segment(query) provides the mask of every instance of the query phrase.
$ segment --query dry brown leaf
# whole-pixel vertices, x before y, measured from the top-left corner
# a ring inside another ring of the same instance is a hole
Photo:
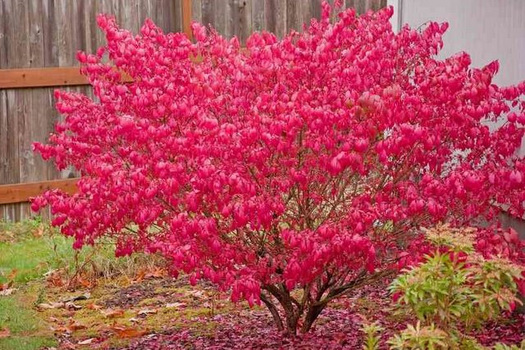
[[[0,329],[0,339],[9,337],[11,334],[9,329],[7,328],[2,328],[4,329]]]
[[[62,317],[66,317],[71,318],[75,316],[76,312],[76,311],[69,310],[62,312]]]
[[[10,295],[16,290],[18,289],[14,288],[7,288],[9,289],[1,290],[0,288],[0,296],[6,296]]]
[[[89,292],[78,295],[72,296],[71,296],[67,298],[61,300],[61,301],[66,302],[72,302],[77,301],[90,299],[91,295]]]
[[[107,318],[114,318],[123,317],[125,311],[122,309],[107,309],[100,312]]]
[[[72,319],[70,319],[68,325],[65,327],[68,333],[71,333],[77,330],[84,329],[88,328],[87,327]]]
[[[7,276],[7,279],[12,281],[17,276],[18,272],[18,270],[17,269],[13,269]]]
[[[75,304],[72,302],[68,302],[66,303],[65,304],[65,308],[69,310],[78,310],[82,309],[82,306]]]
[[[140,269],[135,278],[130,281],[130,283],[134,284],[135,283],[140,283],[145,277],[147,272],[146,269],[142,268],[143,269]]]
[[[84,277],[80,275],[79,274],[76,278],[76,283],[86,288],[93,288],[95,284],[87,278]]]
[[[103,308],[103,306],[95,304],[96,303],[91,303],[87,305],[86,308],[92,310],[99,310]]]
[[[147,273],[146,272],[145,278],[159,278],[167,276],[167,270],[163,268],[159,267],[155,267],[154,269]]]
[[[66,340],[67,341],[61,342],[60,347],[61,350],[75,350],[77,349],[77,345],[72,343],[71,342]]]
[[[168,303],[164,306],[167,308],[174,308],[185,307],[186,305],[186,303],[176,302],[172,303]]]
[[[10,282],[0,284],[0,291],[1,291],[5,290],[10,289],[13,284],[13,281],[8,281]]]
[[[65,285],[65,283],[61,276],[60,272],[57,269],[46,274],[46,281],[50,286],[55,287],[61,287]]]
[[[42,237],[44,232],[44,228],[43,225],[39,225],[39,227],[37,229],[33,230],[32,234],[33,234],[34,237],[38,238]]]
[[[196,299],[201,299],[207,296],[205,294],[203,291],[195,290],[197,291],[190,291],[188,294],[192,296]]]
[[[96,342],[96,338],[91,338],[81,341],[78,342],[78,345],[89,345],[93,343],[95,340]]]
[[[143,315],[146,316],[151,314],[155,314],[159,311],[156,309],[145,309],[138,311],[137,315],[139,316]]]
[[[109,328],[120,338],[132,338],[139,337],[144,335],[149,331],[136,328],[123,326],[124,325],[114,325]]]
[[[52,302],[50,303],[41,303],[37,305],[37,309],[43,310],[48,309],[54,309],[63,308],[65,307],[65,303],[61,302]]]

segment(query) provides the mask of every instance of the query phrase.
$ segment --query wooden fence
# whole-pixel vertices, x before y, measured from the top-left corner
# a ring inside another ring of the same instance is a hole
[[[93,52],[104,43],[103,34],[97,29],[96,16],[99,12],[113,14],[121,26],[137,33],[145,18],[150,18],[166,32],[182,31],[190,35],[190,22],[195,21],[214,26],[220,33],[228,37],[237,36],[243,41],[254,31],[267,30],[281,36],[293,29],[300,30],[303,23],[320,16],[322,0],[58,0],[1,0],[0,5],[0,220],[19,221],[32,215],[26,200],[49,188],[60,188],[70,192],[74,191],[77,173],[73,168],[58,172],[51,162],[45,162],[30,149],[34,141],[44,142],[60,117],[54,108],[53,90],[58,87],[91,95],[91,91],[85,80],[79,73],[75,55],[78,50]],[[386,0],[345,0],[344,7],[355,7],[360,14],[368,9],[377,9],[386,5]]]

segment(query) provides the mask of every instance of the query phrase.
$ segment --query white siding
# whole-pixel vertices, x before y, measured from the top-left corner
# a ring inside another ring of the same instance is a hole
[[[484,66],[494,60],[498,60],[500,64],[500,69],[494,81],[497,85],[511,85],[525,80],[525,0],[389,0],[388,4],[393,5],[396,12],[392,21],[395,30],[400,24],[409,24],[412,28],[416,28],[428,21],[449,22],[449,28],[443,39],[445,45],[439,56],[443,59],[463,50],[471,55],[473,66],[478,67]],[[525,140],[522,144],[520,155],[525,155]]]

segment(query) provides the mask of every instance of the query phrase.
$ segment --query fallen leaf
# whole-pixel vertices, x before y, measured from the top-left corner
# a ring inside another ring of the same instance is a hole
[[[10,289],[13,284],[13,281],[8,281],[10,282],[0,284],[0,291],[1,291],[5,290]]]
[[[85,293],[67,298],[62,301],[65,302],[72,302],[77,301],[90,299],[91,295],[88,291],[87,293]]]
[[[95,340],[96,342],[96,338],[91,338],[81,341],[78,342],[78,345],[87,345],[92,344]]]
[[[68,310],[63,313],[62,312],[62,317],[66,317],[71,318],[75,316],[76,311],[74,310]]]
[[[198,291],[193,291],[189,292],[189,295],[193,296],[195,300],[196,299],[201,299],[207,296],[205,294],[203,291],[196,290]]]
[[[66,327],[67,332],[70,333],[74,332],[74,331],[87,328],[87,327],[72,319],[70,319],[68,324]]]
[[[103,308],[103,306],[98,305],[94,303],[91,303],[87,305],[86,308],[92,310],[99,310]]]
[[[151,314],[155,314],[159,311],[156,309],[145,309],[138,311],[137,315],[139,316],[143,315],[146,316]]]
[[[136,328],[123,326],[121,325],[114,325],[109,328],[120,338],[132,338],[139,337],[144,335],[148,332],[147,330],[143,330]]]
[[[61,302],[52,302],[50,303],[41,303],[37,305],[37,309],[43,310],[46,309],[54,309],[63,308],[65,307],[65,303]]]
[[[18,289],[14,288],[7,288],[9,289],[1,290],[0,291],[0,296],[6,296],[10,295],[16,290]]]
[[[137,274],[137,276],[133,279],[130,282],[130,283],[135,284],[135,283],[139,283],[145,278],[147,271],[145,269],[141,269]]]
[[[143,276],[147,279],[148,278],[160,278],[166,276],[167,276],[167,270],[163,268],[157,267],[151,271],[145,274],[147,275]]]
[[[33,230],[33,232],[32,232],[34,237],[38,238],[43,236],[44,230],[44,229],[43,225],[39,225],[37,229]]]
[[[175,302],[173,303],[168,303],[164,306],[167,308],[175,308],[184,307],[187,305],[184,303],[179,302]]]
[[[46,281],[50,286],[57,287],[61,287],[65,285],[65,283],[63,279],[59,270],[52,270],[43,275],[46,277]]]
[[[100,312],[107,318],[116,318],[121,317],[123,316],[125,311],[121,309],[107,309],[109,310],[104,310]]]
[[[66,341],[61,342],[60,346],[60,350],[75,350],[77,349],[77,345],[72,343],[71,342],[66,340]]]
[[[78,310],[82,309],[82,306],[74,304],[73,302],[68,302],[66,303],[65,304],[65,308],[69,310]]]
[[[75,279],[75,280],[70,282],[70,284],[72,284],[76,283],[86,288],[90,288],[94,287],[94,283],[93,283],[87,278],[82,277],[84,276],[78,275]]]
[[[0,329],[0,339],[9,337],[10,335],[11,334],[9,329],[7,328],[2,328],[4,329]]]
[[[13,281],[17,274],[18,274],[18,270],[17,269],[13,269],[7,276],[7,279]]]

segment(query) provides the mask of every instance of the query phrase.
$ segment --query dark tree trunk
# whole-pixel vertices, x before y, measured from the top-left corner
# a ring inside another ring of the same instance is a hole
[[[274,322],[276,326],[279,331],[283,331],[284,330],[284,326],[281,318],[278,311],[277,307],[272,303],[270,299],[268,299],[265,295],[261,293],[261,300],[269,310],[273,318]]]
[[[303,333],[307,333],[311,328],[313,324],[318,317],[324,309],[326,305],[327,304],[322,304],[320,305],[311,305],[308,309],[302,326],[301,331]]]
[[[292,336],[295,336],[297,333],[297,328],[298,322],[300,318],[300,315],[298,314],[293,310],[284,310],[286,311],[286,315],[287,333]]]

